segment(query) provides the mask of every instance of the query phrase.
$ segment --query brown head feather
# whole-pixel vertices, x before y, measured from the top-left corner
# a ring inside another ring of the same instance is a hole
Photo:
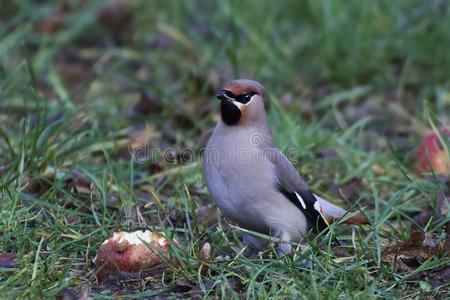
[[[263,97],[265,93],[265,90],[263,86],[259,83],[255,81],[248,79],[239,79],[229,82],[222,88],[231,92],[236,95],[240,95],[250,93],[254,93],[259,95]]]
[[[239,109],[238,121],[234,124],[225,123],[228,125],[251,126],[255,127],[266,132],[269,132],[264,105],[263,98],[266,92],[263,86],[259,83],[253,80],[247,79],[237,79],[225,84],[221,92],[227,91],[236,96],[242,96],[248,94],[255,94],[248,103],[243,103],[240,105],[233,104]],[[233,122],[235,116],[232,108],[230,111],[226,106],[224,111],[221,106],[222,120],[227,117]]]

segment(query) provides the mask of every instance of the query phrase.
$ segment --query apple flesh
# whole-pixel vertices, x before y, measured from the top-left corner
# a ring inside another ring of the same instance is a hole
[[[169,243],[161,233],[156,232],[152,232],[148,230],[144,231],[139,230],[131,233],[122,231],[114,233],[112,237],[104,241],[100,247],[94,260],[97,271],[97,277],[100,281],[112,274],[124,271],[129,272],[137,272],[143,269],[150,268],[158,265],[170,258],[168,251],[170,246]],[[177,241],[173,240],[174,246],[181,247]]]

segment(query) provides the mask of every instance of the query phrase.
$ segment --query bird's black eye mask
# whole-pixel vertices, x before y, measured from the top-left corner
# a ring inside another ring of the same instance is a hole
[[[218,95],[221,95],[225,98],[229,98],[233,99],[233,100],[243,104],[247,104],[256,93],[252,92],[246,93],[247,94],[236,95],[234,94],[230,91],[226,90],[222,90],[220,94]]]
[[[238,106],[237,106],[232,102],[237,102],[246,105],[256,93],[252,92],[240,95],[236,95],[228,90],[222,90],[216,97],[221,100],[221,113],[222,119],[226,125],[234,125],[238,123],[241,117],[241,112]]]

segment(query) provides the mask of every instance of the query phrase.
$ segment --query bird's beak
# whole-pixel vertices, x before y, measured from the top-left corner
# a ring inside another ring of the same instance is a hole
[[[233,99],[226,95],[225,91],[223,90],[219,92],[216,97],[220,100],[223,101],[227,100],[232,101]]]

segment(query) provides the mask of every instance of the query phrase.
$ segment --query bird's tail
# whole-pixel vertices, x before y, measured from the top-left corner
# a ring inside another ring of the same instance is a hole
[[[369,224],[368,220],[362,213],[358,213],[354,215],[349,213],[349,212],[340,207],[335,205],[316,195],[315,195],[320,205],[320,212],[322,216],[328,223],[332,223],[338,221],[344,217],[344,223],[351,224]]]

